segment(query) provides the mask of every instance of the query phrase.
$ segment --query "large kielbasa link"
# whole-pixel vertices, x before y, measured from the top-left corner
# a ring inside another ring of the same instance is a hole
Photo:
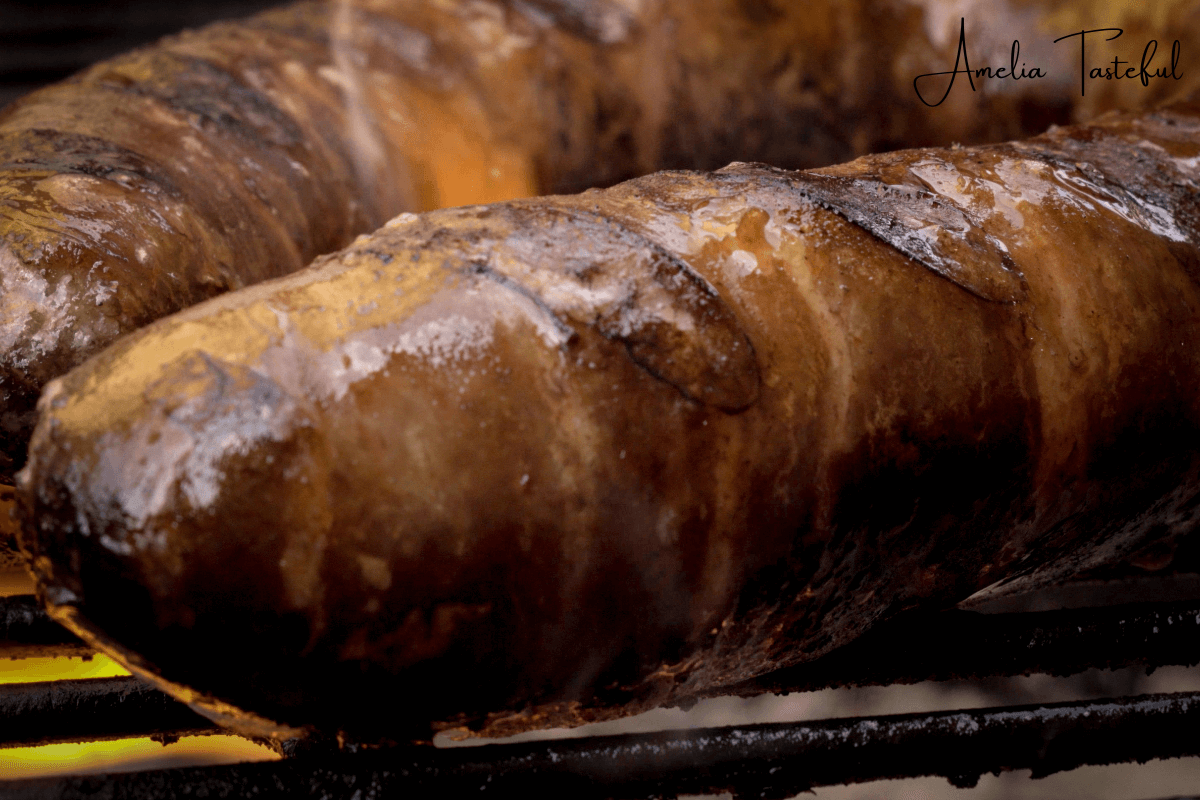
[[[1094,82],[1085,97],[1076,83],[1074,43],[1049,44],[1055,36],[1101,23],[1126,29],[1116,44],[1097,42],[1092,53],[1134,58],[1151,37],[1163,40],[1155,67],[1168,64],[1171,39],[1183,36],[1183,53],[1200,52],[1195,0],[1113,10],[1100,2],[1002,4],[967,24],[976,67],[1003,63],[1012,38],[1024,37],[1024,57],[1049,75],[1039,79],[993,79],[973,91],[963,78],[943,106],[927,109],[911,89],[914,75],[953,68],[959,21],[945,2],[745,2],[741,0],[345,0],[337,4],[307,3],[166,40],[19,101],[0,114],[0,484],[21,465],[40,387],[129,330],[228,289],[288,273],[401,212],[583,189],[664,168],[716,168],[734,159],[760,160],[782,167],[819,166],[885,147],[1004,139],[1111,107],[1131,108],[1182,88],[1200,71],[1180,68],[1184,80]]]
[[[284,726],[341,730],[356,738],[428,736],[430,725],[472,725],[491,733],[595,719],[681,701],[829,651],[900,608],[951,603],[1001,579],[1054,579],[1193,525],[1200,491],[1200,108],[1180,104],[1152,114],[1115,116],[1007,145],[894,152],[808,173],[738,164],[714,173],[659,173],[602,191],[407,215],[300,273],[217,298],[136,332],[47,388],[20,488],[27,516],[24,545],[54,615],[141,673],[247,730],[264,730],[238,708]]]

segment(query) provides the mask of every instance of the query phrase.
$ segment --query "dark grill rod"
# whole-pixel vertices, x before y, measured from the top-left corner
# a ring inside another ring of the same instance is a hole
[[[834,686],[884,685],[935,680],[964,679],[1037,673],[1068,676],[1092,668],[1117,669],[1130,666],[1194,665],[1200,662],[1200,599],[1166,603],[1140,603],[1096,608],[1000,614],[984,614],[958,610],[927,614],[912,613],[885,624],[819,660],[774,672],[721,693],[751,696],[770,692],[807,691]]]
[[[913,612],[884,624],[845,647],[817,661],[786,669],[720,692],[748,696],[770,692],[805,691],[835,686],[873,685],[1042,673],[1067,676],[1093,668],[1116,669],[1129,666],[1195,665],[1200,662],[1200,599],[1163,603],[1144,603],[1055,611],[988,614],[967,611]],[[31,595],[0,598],[0,658],[91,654],[90,649],[47,616]]]
[[[48,616],[32,594],[0,597],[0,658],[58,657],[63,656],[91,656],[93,650]]]
[[[27,800],[101,797],[113,800],[192,796],[363,798],[378,797],[480,797],[480,792],[593,800],[731,791],[739,798],[786,798],[815,786],[930,775],[942,775],[958,786],[973,786],[982,773],[1031,767],[1035,777],[1081,766],[1200,754],[1200,692],[1075,703],[834,720],[800,724],[772,724],[450,749],[410,747],[252,764],[167,770],[117,775],[0,782],[0,795]]]
[[[214,724],[173,699],[135,677],[0,684],[0,748],[148,736],[171,742],[180,736],[219,732]]]

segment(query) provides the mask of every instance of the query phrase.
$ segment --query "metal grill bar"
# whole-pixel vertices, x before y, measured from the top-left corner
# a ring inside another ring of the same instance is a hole
[[[991,615],[954,611],[898,619],[818,661],[777,672],[721,693],[748,696],[772,692],[806,691],[833,686],[872,685],[1043,672],[1064,675],[1096,667],[1191,665],[1200,662],[1200,600],[1174,603],[1138,604],[1095,609]],[[0,747],[142,735],[175,736],[214,730],[212,725],[183,706],[132,677],[105,680],[63,681],[0,686]],[[0,657],[15,654],[87,654],[89,649],[44,615],[31,598],[0,598],[0,632],[10,638],[0,641]]]
[[[220,732],[212,723],[175,700],[133,677],[116,678],[75,680],[0,685],[0,748],[80,741],[107,740],[150,735],[165,742],[181,736]]]
[[[94,651],[49,617],[32,594],[7,597],[0,597],[0,658],[56,657],[61,656],[89,656]]]
[[[900,617],[819,660],[775,672],[723,692],[750,696],[770,692],[807,691],[834,686],[855,686],[1043,673],[1068,676],[1092,668],[1116,669],[1131,666],[1195,665],[1200,662],[1200,599],[1168,603],[1142,603],[1096,608],[988,615],[963,610]]]
[[[932,775],[944,776],[957,786],[973,786],[982,773],[1031,767],[1034,777],[1083,766],[1200,754],[1200,692],[1075,703],[822,721],[804,724],[773,724],[441,750],[430,747],[406,747],[270,763],[166,770],[120,775],[0,782],[5,797],[33,800],[101,797],[114,800],[183,796],[366,798],[391,796],[411,798],[473,796],[496,792],[530,796],[563,796],[591,800],[730,791],[740,798],[786,798],[815,786]]]

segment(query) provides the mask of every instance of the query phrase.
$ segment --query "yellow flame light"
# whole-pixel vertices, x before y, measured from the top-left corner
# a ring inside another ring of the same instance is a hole
[[[147,737],[96,742],[53,744],[44,746],[0,749],[0,781],[70,774],[86,774],[274,760],[280,757],[267,748],[236,736],[214,735],[184,737],[166,746]],[[91,657],[0,659],[0,684],[126,676],[129,672],[107,656],[97,654]],[[0,570],[0,596],[31,594],[34,590],[32,579],[24,570]]]
[[[185,737],[167,746],[147,738],[139,738],[100,742],[57,744],[25,748],[0,749],[0,780],[40,777],[67,774],[85,774],[121,772],[189,766],[201,766],[256,761],[278,760],[279,756],[267,748],[236,736],[215,735]]]
[[[129,675],[128,671],[106,656],[97,654],[88,659],[80,658],[33,658],[0,660],[0,684],[74,679],[115,677]]]

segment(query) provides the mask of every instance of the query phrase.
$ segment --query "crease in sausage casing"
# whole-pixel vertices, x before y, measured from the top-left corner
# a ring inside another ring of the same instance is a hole
[[[1200,230],[1195,203],[1200,126],[1196,105],[1180,104],[1144,116],[1116,115],[1007,145],[899,151],[805,174],[740,163],[714,173],[664,172],[598,191],[403,216],[299,273],[219,297],[135,332],[47,388],[19,490],[27,519],[22,541],[55,616],[135,669],[220,719],[255,733],[334,729],[359,740],[427,738],[432,730],[464,726],[487,735],[601,719],[726,691],[768,671],[820,656],[902,608],[950,604],[999,581],[1050,581],[1191,527],[1200,495]]]

